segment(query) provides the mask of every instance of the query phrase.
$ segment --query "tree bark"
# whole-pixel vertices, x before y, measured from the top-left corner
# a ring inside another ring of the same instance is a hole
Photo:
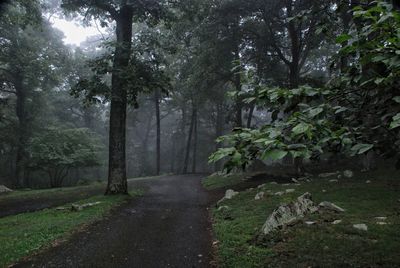
[[[198,113],[197,109],[194,109],[193,113],[194,113],[193,117],[194,123],[194,135],[193,150],[192,169],[192,173],[196,173],[197,163],[197,153],[198,135]]]
[[[183,174],[187,174],[188,170],[189,160],[190,154],[190,150],[192,138],[194,127],[195,115],[196,111],[194,107],[193,109],[192,116],[189,130],[187,143],[186,148],[184,163],[183,169],[182,172]]]
[[[17,78],[15,85],[17,99],[16,100],[16,113],[18,120],[18,135],[17,139],[18,141],[17,145],[16,158],[15,181],[15,185],[20,188],[25,187],[26,183],[25,173],[27,154],[26,150],[28,135],[28,118],[26,108],[26,102],[27,96],[23,85],[22,78]]]
[[[221,136],[223,135],[223,125],[224,121],[223,110],[223,105],[220,103],[218,103],[217,106],[216,124],[215,133],[216,139]],[[214,170],[217,171],[218,171],[221,169],[221,165],[222,161],[217,161],[214,166]],[[216,143],[216,151],[222,146],[218,143]]]
[[[161,152],[161,131],[160,112],[160,93],[159,89],[156,89],[155,92],[155,101],[156,119],[156,123],[157,127],[156,134],[156,174],[159,175],[160,173]]]
[[[110,121],[109,150],[109,165],[108,182],[106,194],[128,194],[127,186],[126,165],[126,125],[127,103],[127,93],[124,87],[124,71],[129,66],[132,42],[132,33],[133,13],[131,7],[127,6],[122,6],[116,19],[116,30],[117,42],[113,61],[112,82]]]

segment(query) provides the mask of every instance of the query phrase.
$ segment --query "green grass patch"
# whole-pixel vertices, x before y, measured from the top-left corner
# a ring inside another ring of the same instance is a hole
[[[303,183],[299,186],[292,185],[273,185],[267,183],[264,188],[249,190],[242,192],[231,200],[224,201],[220,206],[228,206],[228,209],[219,210],[213,210],[215,236],[218,241],[218,259],[221,267],[351,267],[400,267],[400,201],[400,185],[398,180],[364,174],[360,174],[358,178],[350,180],[343,179],[338,183],[332,183],[327,179],[316,179],[309,183]],[[256,243],[255,239],[267,218],[278,205],[290,202],[305,192],[310,192],[316,204],[322,201],[330,201],[344,208],[346,212],[338,214],[328,213],[309,215],[304,221],[311,220],[318,223],[310,226],[301,223],[278,232],[273,237],[273,243],[270,239],[264,243]],[[278,191],[284,191],[290,188],[296,192],[280,196],[268,195],[262,200],[253,200],[257,192],[270,190],[274,193]],[[365,232],[354,229],[353,224],[366,223],[369,229]],[[387,217],[387,225],[378,225],[375,217]],[[342,220],[342,224],[332,225],[333,220]],[[372,180],[371,184],[364,183],[368,179]],[[219,181],[220,186],[227,184]],[[211,178],[215,183],[218,178]]]
[[[62,239],[66,239],[74,231],[103,217],[114,207],[119,204],[132,197],[124,196],[97,196],[76,202],[74,204],[83,204],[91,202],[102,202],[95,206],[86,208],[78,212],[72,212],[68,210],[63,211],[59,211],[55,209],[48,209],[37,212],[20,214],[18,215],[5,217],[0,219],[0,267],[4,267],[19,260],[23,257],[50,246],[56,241]],[[131,196],[136,196],[142,193],[139,191],[131,192]]]
[[[205,178],[202,182],[203,185],[206,189],[211,190],[222,188],[235,185],[246,180],[246,176],[247,178],[253,174],[245,173],[233,173],[231,174],[221,175],[217,174],[213,174]]]

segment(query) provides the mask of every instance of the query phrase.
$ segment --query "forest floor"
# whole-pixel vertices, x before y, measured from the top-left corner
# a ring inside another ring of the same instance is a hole
[[[26,190],[19,190],[9,193],[0,195],[0,218],[7,216],[30,212],[39,211],[47,208],[51,208],[91,197],[96,195],[100,195],[104,193],[106,187],[106,183],[96,182],[89,185],[72,187],[56,188],[52,189],[36,190],[24,189]],[[128,184],[132,185],[137,181],[157,178],[159,177],[141,177],[141,178],[128,179]]]
[[[225,190],[229,188],[241,192],[230,200],[226,200],[220,203],[221,210],[216,207],[212,210],[214,236],[216,240],[216,261],[220,267],[383,267],[400,267],[400,235],[400,173],[390,170],[381,170],[374,172],[366,173],[356,172],[354,177],[350,179],[343,178],[336,181],[336,177],[324,178],[313,176],[311,181],[298,184],[284,180],[273,180],[279,184],[271,184],[271,176],[259,174],[252,176],[248,174],[237,174],[230,176],[213,175],[203,181],[204,186],[215,191]],[[333,213],[327,212],[314,214],[307,216],[297,224],[275,233],[266,239],[260,239],[261,228],[268,217],[278,206],[292,201],[305,192],[310,192],[316,204],[323,201],[333,202],[346,210],[342,213]],[[356,224],[367,224],[368,231],[358,230],[352,226]],[[260,200],[255,200],[256,194],[262,191],[266,192],[265,197]],[[283,192],[281,196],[268,193]],[[340,224],[331,224],[337,220],[341,220]]]
[[[212,266],[212,250],[211,245],[212,239],[208,205],[215,200],[215,195],[210,194],[201,186],[201,179],[205,176],[195,175],[186,176],[168,176],[150,180],[139,180],[129,183],[133,188],[146,188],[144,196],[138,198],[130,199],[111,211],[105,218],[74,234],[66,241],[38,253],[17,263],[12,267],[208,267]]]

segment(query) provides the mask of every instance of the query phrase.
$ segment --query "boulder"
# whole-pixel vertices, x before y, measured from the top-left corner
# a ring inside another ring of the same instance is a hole
[[[352,178],[354,175],[353,171],[349,170],[345,170],[343,173],[343,176],[346,178]]]
[[[346,211],[342,208],[338,206],[333,203],[325,201],[323,203],[322,201],[319,205],[318,204],[319,208],[330,210],[336,212],[344,212]]]
[[[258,192],[254,198],[256,200],[260,200],[264,198],[265,193],[263,192],[259,192],[259,194]]]
[[[354,223],[353,228],[364,231],[368,231],[368,226],[365,224],[355,224]]]
[[[287,193],[291,193],[295,192],[295,189],[286,189],[285,192]]]
[[[292,202],[288,204],[283,205],[274,210],[272,214],[268,218],[261,230],[262,235],[266,235],[278,229],[288,225],[292,224],[302,218],[309,213],[313,213],[317,211],[317,209],[314,204],[310,193],[306,193],[301,196],[297,198],[297,200]]]
[[[0,185],[0,194],[12,192],[12,190],[3,185]]]

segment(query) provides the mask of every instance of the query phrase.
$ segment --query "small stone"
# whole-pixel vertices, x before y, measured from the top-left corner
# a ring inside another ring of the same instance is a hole
[[[284,186],[290,186],[292,184],[284,183],[286,184],[281,184]]]
[[[346,211],[342,208],[338,206],[333,203],[325,201],[323,203],[322,201],[319,205],[320,208],[331,210],[337,212],[344,212]]]
[[[231,189],[228,189],[225,194],[225,198],[227,199],[231,199],[235,196],[239,194],[239,193]]]
[[[280,196],[284,195],[284,192],[277,192],[273,195]]]
[[[338,179],[342,179],[342,175],[339,174],[337,177]]]
[[[316,223],[317,222],[310,221],[306,221],[305,224],[308,225],[315,225]]]
[[[344,177],[348,178],[352,178],[354,175],[353,171],[349,170],[345,170],[343,173]]]
[[[256,188],[260,189],[264,187],[265,187],[266,184],[262,184],[260,185]]]
[[[389,223],[385,222],[376,222],[377,225],[386,225]]]
[[[372,181],[368,180],[367,179],[366,184],[370,184],[371,182]]]
[[[324,193],[328,192],[324,189],[321,191]]]
[[[295,192],[295,189],[286,189],[285,193],[286,192],[287,193],[291,193]]]
[[[336,220],[331,223],[334,225],[336,225],[342,223],[342,220]]]
[[[264,198],[265,193],[264,192],[261,192],[257,193],[254,199],[256,200],[260,200]]]
[[[352,226],[356,229],[364,231],[368,231],[368,226],[365,224],[355,224]]]
[[[275,185],[279,184],[277,182],[273,181],[274,182],[270,182],[270,184]]]
[[[375,217],[376,220],[383,221],[387,220],[387,217]]]
[[[300,182],[296,179],[294,178],[290,179],[293,181],[291,182],[298,183]]]
[[[198,257],[201,258],[204,256],[202,254],[198,254]]]
[[[220,206],[217,210],[217,211],[228,210],[229,208],[229,206]]]
[[[328,181],[331,183],[336,183],[340,182],[336,179],[333,179]]]

